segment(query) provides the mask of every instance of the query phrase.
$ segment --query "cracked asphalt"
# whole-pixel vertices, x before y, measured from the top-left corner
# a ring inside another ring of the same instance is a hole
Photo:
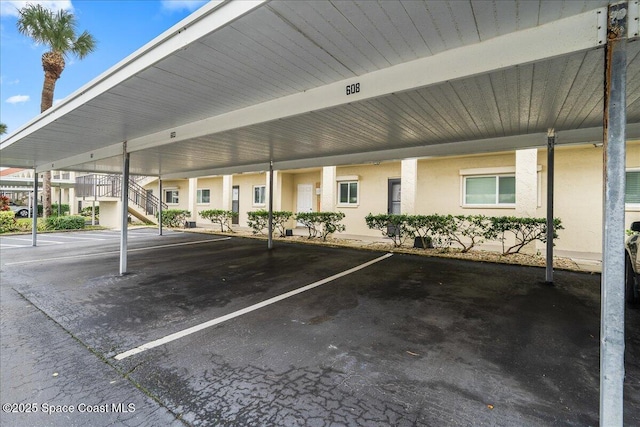
[[[115,356],[136,347],[314,283],[380,257],[383,253],[278,242],[270,253],[264,241],[173,232],[158,237],[154,229],[130,230],[129,275],[118,276],[118,240],[95,232],[46,235],[43,245],[33,249],[0,239],[1,256],[0,289],[0,401],[13,406],[0,414],[1,426],[155,426],[159,425],[194,426],[585,426],[598,424],[599,387],[599,275],[556,271],[556,287],[544,286],[544,269],[430,258],[398,254],[305,291],[118,361]],[[640,312],[627,310],[625,425],[640,425]],[[42,413],[72,407],[74,412]]]

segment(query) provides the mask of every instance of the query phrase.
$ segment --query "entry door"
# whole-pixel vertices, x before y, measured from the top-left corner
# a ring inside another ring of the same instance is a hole
[[[297,212],[313,212],[313,195],[314,189],[313,184],[298,184],[297,191]],[[299,226],[303,226],[305,224],[298,223]]]
[[[388,180],[388,214],[401,214],[401,179],[397,178]],[[390,226],[389,225],[388,230],[389,235],[394,235],[395,233],[394,227]]]
[[[153,215],[155,210],[155,208],[157,208],[152,201],[153,191],[152,189],[148,189],[147,191],[146,189],[146,204],[145,202],[146,208],[146,214],[149,215]]]
[[[232,220],[232,224],[239,224],[239,191],[239,186],[233,186],[232,189],[232,212],[236,213],[238,215],[234,216]]]

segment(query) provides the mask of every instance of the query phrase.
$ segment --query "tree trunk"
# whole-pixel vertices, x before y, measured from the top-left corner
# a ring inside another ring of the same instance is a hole
[[[45,74],[44,82],[41,97],[41,113],[50,108],[53,104],[53,100],[56,81],[60,76],[65,66],[64,56],[58,52],[53,51],[44,53],[42,57],[42,63]],[[51,172],[48,171],[43,174],[43,218],[51,217]]]

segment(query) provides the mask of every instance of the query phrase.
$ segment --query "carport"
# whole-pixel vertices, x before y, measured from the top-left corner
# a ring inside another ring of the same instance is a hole
[[[353,2],[213,1],[9,136],[0,145],[3,166],[33,168],[39,173],[50,169],[149,175],[165,179],[370,162],[452,154],[465,154],[547,146],[549,158],[549,202],[553,201],[553,149],[555,144],[604,143],[605,163],[600,419],[601,425],[622,425],[622,399],[624,334],[623,297],[624,173],[626,138],[640,138],[640,53],[637,0],[613,4],[607,1],[509,2]],[[123,211],[120,272],[127,272],[126,215]],[[550,220],[553,216],[552,203],[548,203]],[[547,281],[553,280],[547,268]]]

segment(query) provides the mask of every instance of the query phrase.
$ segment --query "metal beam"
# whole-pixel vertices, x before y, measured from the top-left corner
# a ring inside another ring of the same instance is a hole
[[[38,206],[37,202],[38,188],[38,173],[34,169],[33,192],[33,196],[32,219],[32,246],[37,246],[37,228]]]
[[[604,136],[604,201],[603,224],[603,267],[601,279],[601,327],[600,368],[600,426],[623,426],[624,342],[624,313],[625,295],[624,288],[625,254],[624,245],[625,187],[626,113],[627,27],[628,5],[626,1],[608,6],[607,25],[607,42],[605,51]]]
[[[273,161],[271,161],[269,165],[269,190],[268,213],[268,248],[269,250],[273,249],[273,187],[274,189],[273,183],[273,179],[274,175],[273,170],[274,170],[273,165]]]
[[[129,171],[130,153],[127,152],[127,144],[125,140],[123,144],[123,164],[122,171],[121,194],[121,210],[122,214],[121,227],[120,258],[120,274],[123,275],[127,273],[127,261],[128,239],[128,205]]]
[[[553,251],[555,230],[554,227],[554,173],[555,169],[554,154],[556,138],[555,130],[550,129],[548,133],[547,142],[547,216],[546,220],[547,230],[546,255],[546,284],[553,284]]]
[[[158,178],[158,186],[159,190],[158,203],[158,227],[159,235],[162,236],[163,234],[162,215],[163,193],[162,178]]]

